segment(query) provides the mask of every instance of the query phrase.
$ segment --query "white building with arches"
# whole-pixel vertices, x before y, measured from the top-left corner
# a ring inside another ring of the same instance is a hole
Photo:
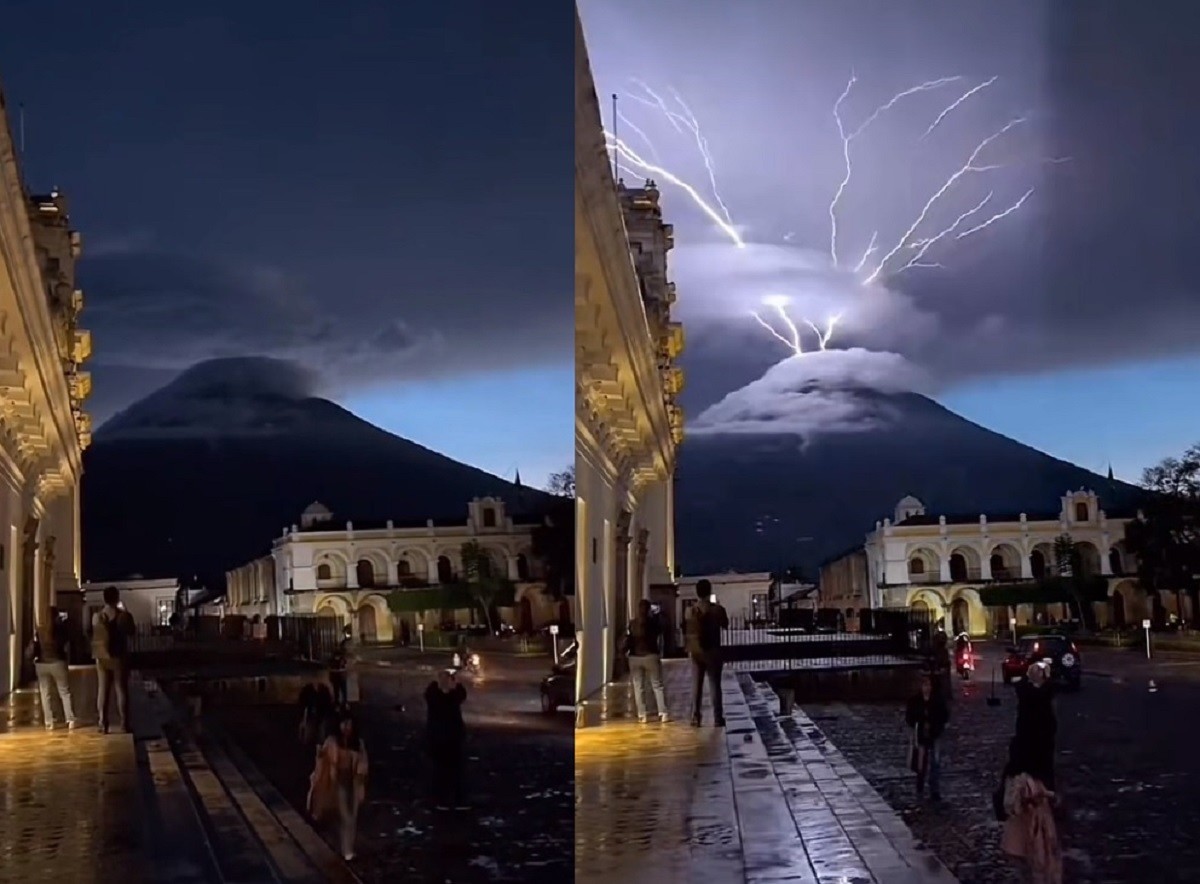
[[[1011,616],[1021,625],[1071,617],[1066,604],[1023,603],[988,607],[985,603],[986,587],[1028,583],[1032,596],[1035,584],[1057,575],[1056,539],[1068,535],[1074,545],[1076,575],[1105,580],[1109,602],[1095,604],[1097,622],[1121,624],[1161,615],[1175,600],[1147,595],[1136,582],[1136,562],[1124,547],[1125,526],[1137,513],[1107,514],[1095,492],[1083,489],[1064,493],[1055,511],[1003,514],[932,515],[916,497],[906,497],[898,503],[892,517],[879,521],[860,546],[821,565],[820,606],[849,609],[908,607],[928,609],[936,619],[945,618],[947,629],[966,629],[977,636],[1007,627]]]
[[[305,509],[298,524],[290,525],[272,544],[271,553],[226,573],[225,612],[249,617],[323,613],[338,617],[369,641],[392,642],[400,620],[407,619],[412,630],[420,623],[429,628],[450,624],[465,625],[479,615],[471,609],[446,611],[437,606],[393,616],[386,599],[393,591],[424,591],[457,584],[463,572],[462,550],[465,543],[475,541],[486,555],[483,567],[516,583],[516,608],[503,613],[520,630],[532,631],[561,615],[555,603],[547,597],[539,564],[532,553],[532,534],[542,519],[510,515],[503,500],[487,497],[470,501],[465,518],[376,524],[348,521],[338,523],[330,510],[317,501]]]
[[[5,112],[4,96],[0,93],[0,699],[33,676],[22,652],[53,605],[67,612],[75,626],[82,626],[79,484],[82,472],[82,452],[90,442],[90,420],[82,405],[90,391],[90,375],[80,369],[91,354],[91,333],[77,326],[84,295],[76,286],[75,266],[81,250],[81,235],[71,229],[66,200],[58,191],[36,196],[26,190]]]

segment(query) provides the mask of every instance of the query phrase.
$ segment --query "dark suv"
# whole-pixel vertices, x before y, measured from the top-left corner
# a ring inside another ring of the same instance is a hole
[[[1027,669],[1035,662],[1048,661],[1051,669],[1051,677],[1054,682],[1076,690],[1080,688],[1082,676],[1082,660],[1077,645],[1067,637],[1059,634],[1045,634],[1024,637],[1014,646],[1009,646],[1002,668],[1004,682],[1008,684],[1025,677]]]

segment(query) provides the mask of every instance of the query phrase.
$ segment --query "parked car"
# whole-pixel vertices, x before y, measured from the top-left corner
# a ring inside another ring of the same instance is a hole
[[[1076,644],[1067,636],[1059,634],[1042,634],[1022,638],[1017,645],[1008,647],[1006,656],[1002,664],[1002,672],[1004,683],[1009,684],[1024,677],[1030,665],[1039,661],[1049,661],[1052,681],[1077,690],[1081,686],[1082,672],[1082,659]]]
[[[572,644],[560,658],[559,662],[541,682],[541,702],[543,712],[550,714],[556,712],[561,706],[576,706],[577,696],[576,678],[577,668],[576,644]]]

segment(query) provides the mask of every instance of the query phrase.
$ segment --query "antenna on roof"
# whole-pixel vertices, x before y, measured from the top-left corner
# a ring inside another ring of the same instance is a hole
[[[618,95],[614,92],[611,97],[612,99],[612,123],[614,147],[613,152],[613,179],[615,184],[619,182],[618,153],[616,148],[616,144],[618,140],[618,112],[617,107]]]

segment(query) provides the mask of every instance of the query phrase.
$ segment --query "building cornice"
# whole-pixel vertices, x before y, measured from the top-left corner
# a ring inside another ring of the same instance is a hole
[[[29,214],[29,204],[0,95],[0,111],[4,124],[0,126],[0,261],[5,276],[0,282],[0,390],[3,409],[0,418],[20,441],[16,454],[39,496],[53,497],[76,484],[81,471],[81,449],[71,392],[57,344],[43,277],[39,266]]]

